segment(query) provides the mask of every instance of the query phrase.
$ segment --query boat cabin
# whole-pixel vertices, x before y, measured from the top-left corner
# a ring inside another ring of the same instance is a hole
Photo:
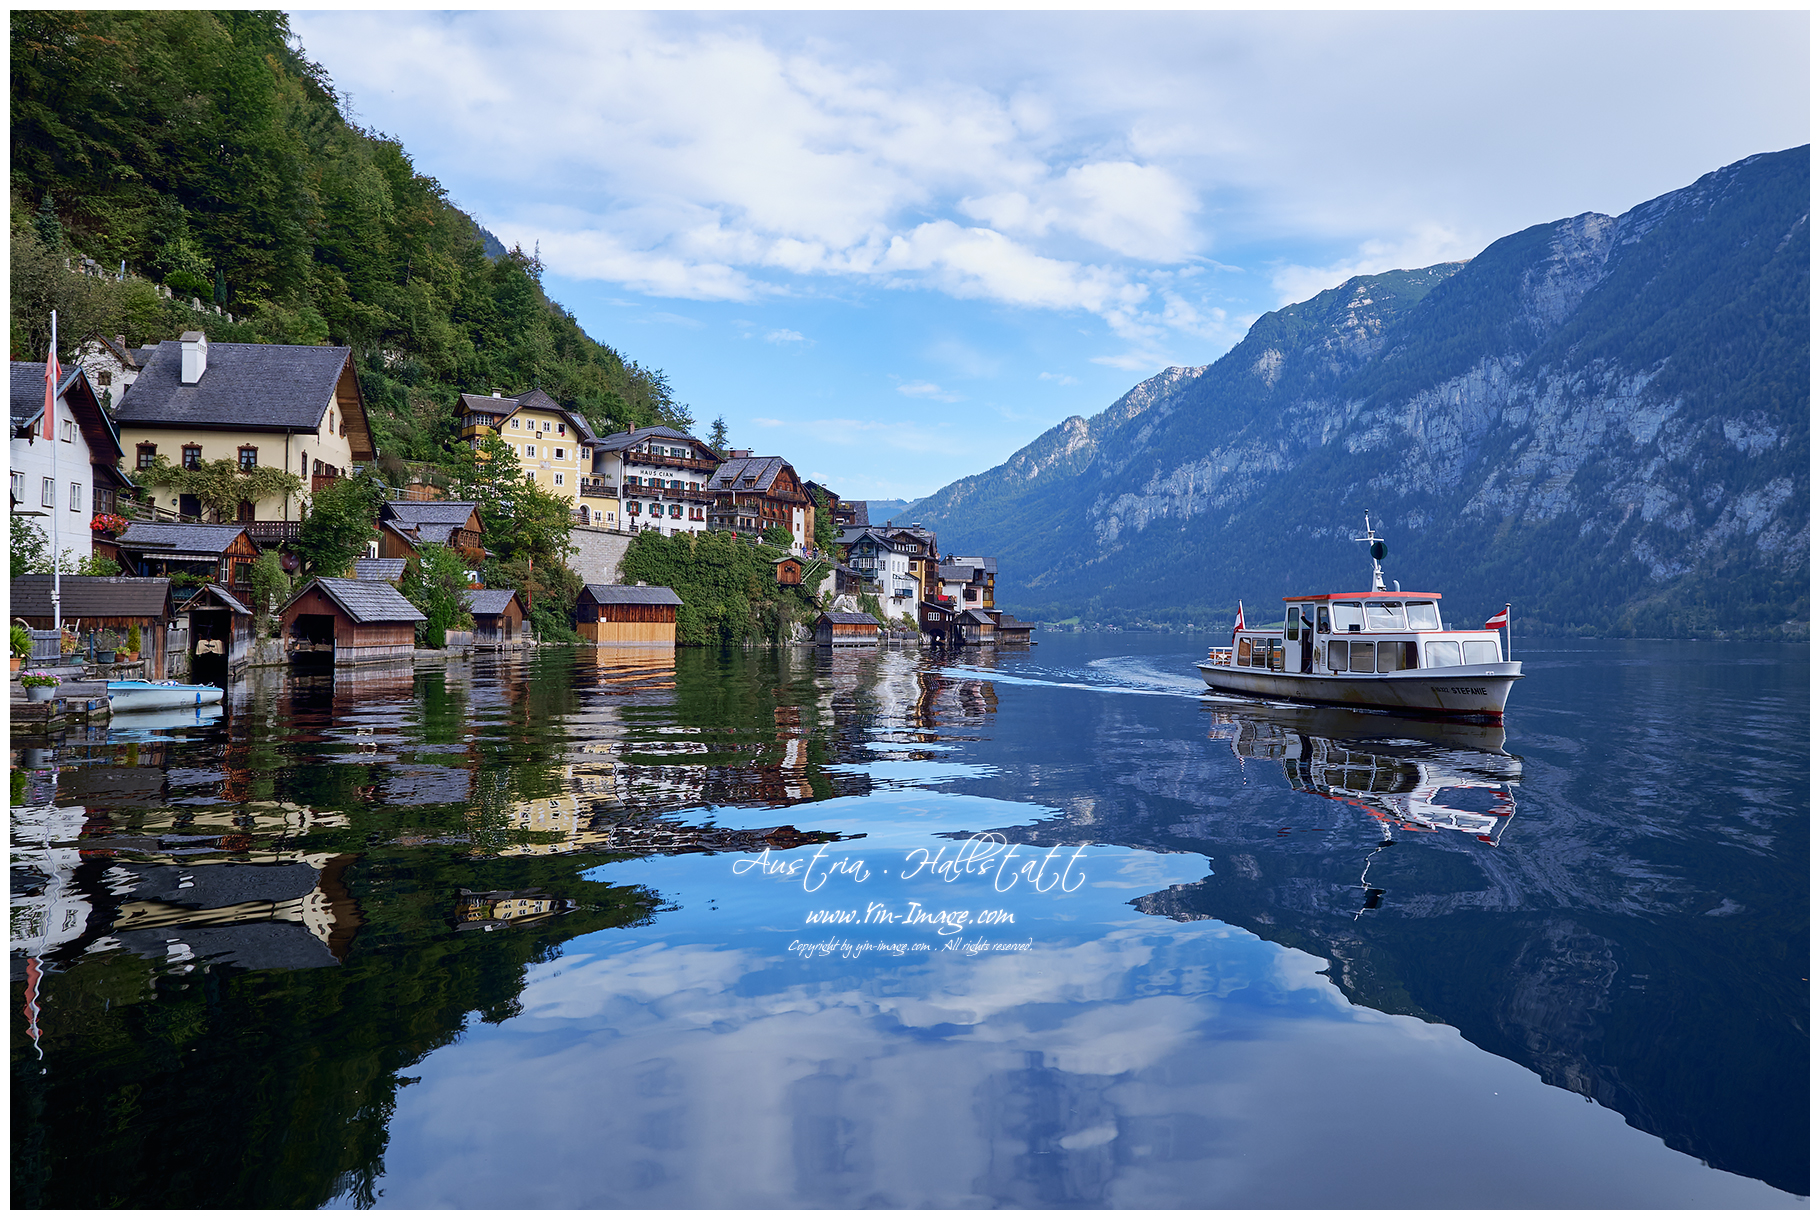
[[[1213,659],[1219,663],[1295,674],[1386,673],[1417,669],[1439,669],[1504,661],[1499,633],[1489,629],[1451,630],[1441,619],[1438,593],[1377,591],[1285,597],[1286,613],[1282,626],[1238,631],[1231,649],[1216,649]]]

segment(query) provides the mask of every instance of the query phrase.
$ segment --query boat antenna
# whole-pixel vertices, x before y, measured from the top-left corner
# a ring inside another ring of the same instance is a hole
[[[1385,591],[1385,585],[1380,561],[1387,555],[1387,545],[1373,533],[1368,510],[1365,515],[1366,533],[1361,537],[1354,537],[1354,541],[1369,542],[1369,551],[1373,566],[1373,575],[1372,592]]]

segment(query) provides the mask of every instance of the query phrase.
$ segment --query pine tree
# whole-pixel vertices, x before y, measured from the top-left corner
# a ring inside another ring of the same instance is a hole
[[[63,243],[63,230],[56,213],[51,193],[47,190],[43,194],[40,205],[33,219],[34,229],[45,248],[53,252],[61,251]]]

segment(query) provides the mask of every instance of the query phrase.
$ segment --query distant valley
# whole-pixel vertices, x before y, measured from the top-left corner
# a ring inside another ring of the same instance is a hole
[[[1260,318],[1243,341],[1211,366],[1165,369],[1096,416],[1066,419],[998,467],[949,485],[914,506],[948,551],[999,556],[999,604],[1043,620],[1225,624],[1242,598],[1253,621],[1280,616],[1283,595],[1363,586],[1370,569],[1356,537],[1368,511],[1391,547],[1385,573],[1407,588],[1444,592],[1451,618],[1464,623],[1513,602],[1519,633],[1806,638],[1808,615],[1809,148],[1753,156],[1614,218],[1591,212],[1506,236],[1468,262],[1362,277]]]

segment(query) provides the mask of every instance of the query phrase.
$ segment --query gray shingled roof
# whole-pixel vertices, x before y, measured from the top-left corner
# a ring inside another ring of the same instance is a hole
[[[719,466],[712,477],[709,486],[710,490],[745,490],[768,491],[786,464],[783,458],[775,456],[728,459]],[[746,483],[747,477],[755,480],[749,489]]]
[[[151,552],[168,551],[220,554],[226,551],[246,527],[236,524],[162,523],[134,521],[117,539],[119,546]]]
[[[833,624],[846,625],[863,625],[878,626],[878,622],[873,616],[863,613],[829,611],[822,614],[818,621],[825,620]]]
[[[651,587],[589,583],[584,587],[598,605],[617,604],[682,605],[682,600],[668,587]]]
[[[226,589],[216,584],[205,585],[205,591],[220,601],[224,607],[237,614],[251,615],[252,611],[242,603]]]
[[[622,451],[650,439],[675,440],[704,444],[688,434],[667,426],[659,425],[639,429],[624,433],[616,433],[595,439],[594,446],[607,451]]]
[[[943,564],[938,566],[938,577],[944,581],[952,581],[971,582],[976,568],[970,565],[951,565]]]
[[[441,500],[403,500],[384,502],[382,510],[388,517],[407,525],[428,523],[447,524],[457,527],[465,526],[470,516],[476,510],[476,502]]]
[[[966,565],[982,570],[983,572],[996,575],[997,569],[997,562],[995,557],[965,556],[950,555],[948,560],[955,565]]]
[[[470,589],[463,592],[462,598],[465,608],[475,615],[503,615],[510,604],[517,595],[514,590],[482,589],[478,590]]]
[[[375,580],[389,582],[399,580],[402,576],[408,561],[403,558],[380,559],[357,559],[354,563],[356,578],[365,581]]]
[[[577,442],[594,446],[599,440],[587,419],[579,413],[563,406],[539,388],[523,394],[511,397],[473,394],[460,394],[460,409],[462,413],[478,413],[495,414],[506,417],[521,409],[533,409],[561,414],[575,429]]]
[[[989,613],[979,609],[969,609],[964,612],[965,616],[978,623],[997,626],[995,621]]]
[[[180,385],[182,350],[181,340],[161,341],[117,406],[114,418],[123,425],[231,427],[250,430],[317,431],[329,406],[350,351],[347,347],[264,344],[210,343],[206,370],[195,386]]]
[[[115,425],[100,406],[82,368],[77,365],[65,366],[63,379],[58,387],[58,394],[66,398],[80,425],[94,461],[106,465],[124,454]],[[45,362],[16,362],[11,362],[10,407],[14,431],[42,418],[44,401]],[[106,453],[104,441],[111,442],[113,453]],[[75,387],[80,377],[82,389]]]
[[[65,576],[61,580],[62,615],[65,621],[85,617],[161,617],[171,613],[170,582],[164,578]],[[10,613],[29,618],[48,618],[52,615],[51,594],[53,578],[50,574],[18,576],[10,582]]]
[[[310,588],[317,586],[357,623],[414,621],[427,621],[423,614],[390,585],[382,582],[319,577],[304,585],[286,604],[287,608]]]

